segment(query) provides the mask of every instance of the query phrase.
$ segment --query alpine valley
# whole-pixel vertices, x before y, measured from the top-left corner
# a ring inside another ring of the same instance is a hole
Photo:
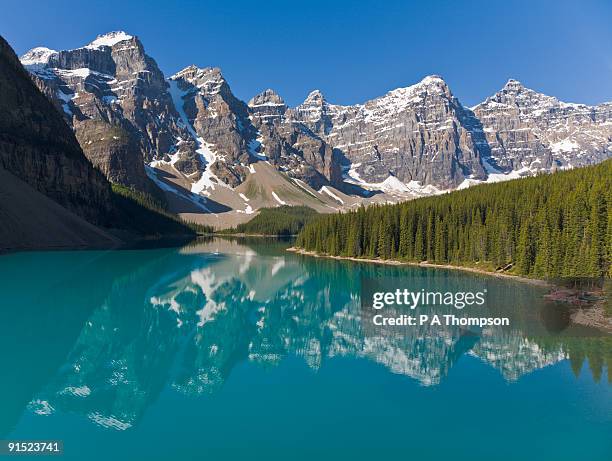
[[[312,91],[301,105],[290,108],[274,90],[265,90],[246,103],[235,96],[219,68],[190,66],[166,78],[138,38],[121,31],[101,35],[81,48],[57,51],[41,47],[29,51],[19,58],[35,83],[62,114],[74,133],[86,157],[113,183],[154,194],[163,191],[171,211],[190,221],[222,228],[248,221],[260,208],[284,205],[306,205],[322,213],[346,210],[367,203],[397,202],[489,182],[494,182],[598,163],[612,156],[612,102],[595,106],[565,103],[525,87],[512,79],[499,91],[471,109],[463,106],[440,76],[428,76],[412,86],[395,89],[378,98],[350,106],[331,104],[320,91]]]
[[[400,17],[400,5],[370,5],[380,16],[367,14],[361,2],[282,5],[248,2],[148,2],[145,8],[132,2],[73,5],[35,1],[1,8],[7,32],[22,54],[37,36],[62,41],[90,30],[77,49],[34,48],[20,56],[0,38],[0,456],[12,445],[27,457],[30,445],[55,445],[63,461],[205,460],[382,461],[399,459],[477,461],[611,461],[612,413],[612,102],[593,106],[561,102],[512,80],[475,107],[464,107],[441,77],[433,75],[365,102],[338,106],[315,89],[299,104],[287,104],[289,91],[303,84],[284,77],[284,68],[296,76],[296,62],[316,74],[343,67],[340,83],[352,92],[348,61],[369,67],[384,43],[387,61],[397,65],[399,53],[418,53],[402,67],[430,57],[470,78],[478,71],[463,57],[469,54],[490,70],[480,43],[465,36],[448,46],[448,38],[466,31],[488,37],[491,24],[515,50],[503,58],[522,72],[539,57],[514,44],[534,38],[534,50],[552,55],[586,29],[563,22],[564,40],[550,40],[549,22],[561,23],[556,6],[539,17],[535,8],[505,3],[487,18],[488,1],[444,10],[444,2],[420,2],[423,14],[443,18],[434,29],[412,1]],[[219,68],[190,65],[172,75],[163,74],[168,53],[224,58],[287,83],[286,98],[271,89],[239,98]],[[158,65],[138,37],[121,31],[98,35],[94,27],[164,31]],[[525,37],[498,26],[513,13],[539,32]],[[408,292],[419,297],[419,302],[375,305],[379,296],[402,297]],[[383,77],[402,71],[381,66],[369,68]],[[595,65],[582,70],[602,78]],[[322,20],[340,24],[332,32]]]

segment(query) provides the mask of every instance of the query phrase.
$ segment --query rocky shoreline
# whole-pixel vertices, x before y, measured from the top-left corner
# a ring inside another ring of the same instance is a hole
[[[432,268],[458,270],[480,274],[502,278],[514,279],[525,283],[550,288],[555,285],[545,280],[535,279],[503,273],[488,271],[483,269],[460,266],[429,263],[430,262],[414,262],[391,260],[374,259],[350,257],[327,255],[301,249],[302,248],[290,247],[287,251],[309,256],[342,260],[347,260],[357,262],[363,262],[390,265],[404,265],[408,266]]]

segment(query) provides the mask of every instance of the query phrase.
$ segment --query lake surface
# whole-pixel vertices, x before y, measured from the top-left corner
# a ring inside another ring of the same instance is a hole
[[[491,460],[612,460],[612,388],[607,364],[612,363],[611,337],[571,324],[565,307],[545,302],[541,287],[457,271],[375,265],[311,258],[284,252],[287,243],[261,239],[234,241],[215,239],[181,247],[115,251],[35,252],[0,255],[0,439],[63,439],[66,460],[238,460],[251,459],[284,460],[476,459]],[[487,327],[474,331],[436,327],[377,332],[365,325],[360,304],[360,281],[364,278],[395,278],[403,283],[419,280],[431,287],[483,287],[488,291],[487,310],[511,318],[511,327]]]

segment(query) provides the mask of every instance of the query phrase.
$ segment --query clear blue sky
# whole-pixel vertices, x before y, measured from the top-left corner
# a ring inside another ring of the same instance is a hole
[[[430,74],[438,74],[444,77],[457,97],[466,105],[473,105],[501,88],[510,77],[520,80],[526,85],[569,102],[597,103],[612,100],[612,0],[554,1],[435,1],[361,1],[357,0],[297,1],[195,1],[149,0],[60,1],[2,0],[0,11],[0,31],[20,55],[36,45],[65,50],[84,45],[101,33],[113,30],[124,30],[141,38],[148,54],[154,57],[165,74],[169,75],[190,64],[220,67],[236,95],[245,100],[266,88],[274,88],[291,106],[300,103],[311,89],[319,88],[330,102],[345,104],[361,102],[399,86],[407,86]]]

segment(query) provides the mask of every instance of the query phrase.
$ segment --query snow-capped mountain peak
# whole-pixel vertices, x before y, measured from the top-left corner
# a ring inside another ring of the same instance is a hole
[[[57,54],[57,51],[44,47],[37,47],[30,50],[21,56],[20,60],[23,65],[26,66],[38,64],[47,64],[52,56]]]
[[[325,104],[326,100],[324,96],[320,90],[316,89],[309,93],[304,102],[303,105],[320,105]]]
[[[493,159],[504,170],[538,172],[589,164],[604,160],[612,154],[612,144],[609,140],[612,117],[612,108],[610,104],[594,106],[561,102],[555,97],[541,93],[526,87],[519,81],[512,79],[506,83],[502,89],[473,108],[474,113],[482,124]]]
[[[105,34],[100,35],[94,40],[85,47],[90,48],[99,48],[103,46],[111,47],[121,42],[133,39],[134,37],[130,35],[123,31],[113,31]]]
[[[432,75],[424,78],[416,84],[405,87],[401,87],[390,91],[385,95],[365,104],[367,106],[375,102],[377,106],[387,107],[391,110],[400,111],[411,105],[422,103],[425,96],[441,96],[451,98],[452,94],[446,82],[440,77],[436,75]]]
[[[181,78],[190,81],[195,79],[200,78],[205,75],[215,75],[223,79],[221,69],[217,67],[200,67],[194,64],[191,64],[168,78],[174,80]]]
[[[199,67],[194,64],[191,64],[172,75],[167,79],[171,80],[175,80],[181,78],[189,78],[194,75],[198,73],[197,72],[201,70]]]
[[[169,80],[184,81],[196,87],[206,94],[215,94],[220,92],[223,85],[228,84],[223,76],[220,68],[216,67],[209,67],[201,68],[195,65],[190,65],[170,77]]]
[[[418,83],[405,87],[398,88],[389,92],[388,94],[396,94],[401,93],[408,95],[418,94],[424,92],[431,94],[444,94],[450,97],[452,96],[450,89],[444,79],[437,75],[430,75],[425,77]]]
[[[474,110],[489,107],[496,107],[500,106],[515,107],[520,109],[529,111],[557,107],[561,104],[557,98],[540,93],[532,89],[526,87],[520,82],[511,78],[501,90],[489,97],[484,101],[473,108]]]
[[[447,83],[445,81],[441,76],[434,74],[426,76],[420,82],[412,86],[420,86],[424,85],[429,86],[433,85],[436,86],[442,86],[447,87]]]
[[[519,81],[515,79],[511,78],[506,82],[506,83],[503,88],[506,89],[512,89],[516,90],[517,89],[521,89],[525,88],[523,84]]]
[[[274,107],[283,106],[287,107],[282,97],[275,92],[275,91],[271,89],[267,89],[252,98],[248,103],[249,107],[271,106]]]
[[[287,107],[282,97],[277,94],[274,90],[267,89],[252,98],[249,102],[249,106],[250,108],[267,106],[265,107]]]

